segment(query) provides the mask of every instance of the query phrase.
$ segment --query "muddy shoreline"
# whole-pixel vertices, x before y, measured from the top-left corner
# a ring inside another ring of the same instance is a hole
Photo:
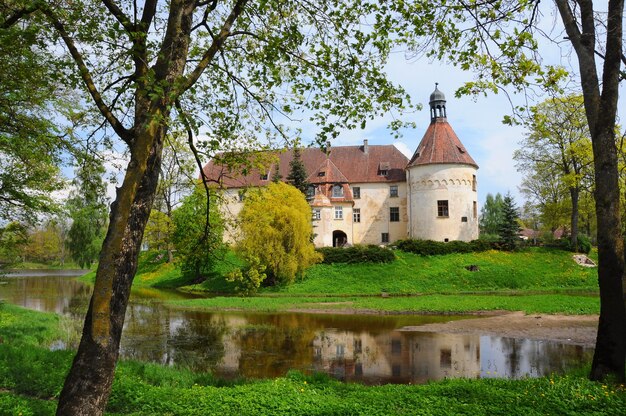
[[[522,312],[494,311],[482,311],[463,315],[474,315],[471,319],[456,320],[445,323],[435,323],[416,326],[409,326],[399,329],[403,331],[436,332],[441,333],[476,335],[488,335],[511,338],[556,341],[566,344],[578,345],[594,348],[597,333],[598,315],[568,315],[526,314]],[[384,312],[373,310],[332,309],[292,309],[291,312],[310,313],[357,314],[416,314],[413,312]]]

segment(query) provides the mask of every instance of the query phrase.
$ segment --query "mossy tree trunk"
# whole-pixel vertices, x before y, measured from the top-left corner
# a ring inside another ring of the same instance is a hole
[[[592,0],[578,1],[580,9],[574,13],[567,0],[555,0],[569,39],[577,55],[586,114],[591,133],[595,168],[595,193],[598,241],[598,277],[600,292],[600,316],[596,344],[590,377],[593,380],[603,380],[610,377],[623,382],[625,378],[626,337],[626,310],[624,300],[624,253],[619,202],[618,161],[615,140],[615,129],[623,40],[623,0],[610,0],[608,6],[605,52],[602,68],[602,84],[598,76],[596,61],[596,24]]]

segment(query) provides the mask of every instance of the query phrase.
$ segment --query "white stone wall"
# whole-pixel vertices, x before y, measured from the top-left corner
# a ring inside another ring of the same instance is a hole
[[[395,182],[391,183],[358,183],[350,184],[351,188],[360,187],[361,198],[354,200],[354,208],[360,209],[362,222],[353,224],[352,237],[353,244],[382,244],[382,233],[388,233],[390,243],[407,237],[408,212],[407,207],[407,190],[405,182]],[[390,207],[399,207],[400,221],[396,222],[390,222]],[[391,185],[398,186],[398,197],[390,197],[390,189]]]
[[[388,233],[390,243],[407,237],[408,216],[407,203],[407,188],[405,182],[396,182],[392,183],[360,183],[350,184],[351,188],[360,187],[361,197],[353,202],[331,202],[331,206],[317,207],[311,209],[320,209],[321,218],[313,221],[314,243],[316,247],[333,246],[333,231],[341,231],[346,234],[348,244],[382,244],[382,233]],[[224,241],[232,245],[237,239],[237,229],[234,222],[243,207],[243,202],[239,201],[239,189],[232,188],[223,191],[220,208],[227,224],[224,235]],[[398,223],[390,221],[390,207],[398,207],[400,216]],[[361,217],[361,223],[353,223],[353,208],[360,209]],[[342,206],[343,219],[335,219],[335,206]],[[390,187],[393,185],[398,187],[398,197],[390,197]]]
[[[409,238],[426,239],[438,241],[452,241],[456,240],[470,241],[478,238],[478,196],[474,186],[477,169],[467,165],[453,164],[431,164],[411,167],[407,172],[407,182],[409,189],[408,208],[410,225],[409,230]],[[449,212],[447,217],[438,216],[438,200],[447,200]],[[462,222],[463,217],[467,217],[467,222]]]
[[[220,202],[219,207],[223,218],[225,222],[225,227],[223,239],[227,244],[234,244],[237,240],[237,228],[235,222],[243,207],[243,202],[239,202],[239,192],[243,189],[235,188],[227,189],[221,192],[220,197]]]

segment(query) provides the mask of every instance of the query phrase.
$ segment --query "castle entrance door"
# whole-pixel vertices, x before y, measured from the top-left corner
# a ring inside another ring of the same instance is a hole
[[[346,233],[340,230],[337,230],[333,231],[333,247],[342,247],[347,244],[347,237]]]

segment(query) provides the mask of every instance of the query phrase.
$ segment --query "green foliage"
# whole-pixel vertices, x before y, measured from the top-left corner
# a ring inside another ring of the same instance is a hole
[[[518,234],[521,230],[518,220],[519,220],[519,214],[513,198],[508,192],[503,201],[502,217],[498,232],[502,240],[502,248],[510,251],[515,249],[519,244],[520,239]]]
[[[326,247],[315,249],[323,255],[323,264],[344,263],[350,264],[353,263],[389,263],[395,261],[395,254],[388,248],[375,245],[356,245],[349,247]]]
[[[429,240],[407,239],[405,240],[400,240],[395,243],[396,247],[405,252],[427,256],[434,255],[442,255],[456,253],[482,252],[496,247],[492,242],[482,239],[469,242],[457,241],[444,242]]]
[[[593,157],[591,137],[584,109],[583,97],[579,95],[553,97],[530,109],[530,116],[524,120],[529,132],[521,143],[521,148],[514,152],[517,169],[524,174],[521,190],[538,212],[542,227],[553,230],[566,225],[572,231],[572,240],[576,240],[578,223],[574,224],[573,214],[585,218],[593,213],[594,205],[580,202],[591,199],[594,180]]]
[[[165,250],[169,248],[173,238],[174,228],[171,218],[164,213],[160,211],[153,209],[150,214],[150,216],[145,229],[143,242],[148,245],[149,250],[157,250],[155,251]]]
[[[22,254],[24,260],[46,264],[56,264],[63,266],[65,262],[66,252],[66,241],[69,230],[69,225],[64,217],[58,217],[47,220],[43,225],[31,229],[28,238],[28,244],[23,247]]]
[[[67,245],[73,259],[83,268],[89,268],[99,255],[105,234],[108,210],[106,194],[106,185],[103,180],[105,171],[102,161],[90,155],[83,155],[76,170],[76,175],[73,181],[75,188],[67,202],[72,223],[68,233]]]
[[[62,152],[68,148],[69,140],[60,140],[61,133],[54,123],[53,108],[61,102],[63,94],[57,83],[51,81],[56,70],[51,63],[51,52],[41,45],[41,40],[37,34],[40,25],[34,23],[13,27],[0,29],[0,113],[0,158],[2,165],[0,172],[0,220],[5,221],[17,220],[31,222],[35,220],[37,213],[54,211],[57,207],[50,194],[65,186],[58,167],[62,162]],[[1,16],[0,23],[5,19]],[[0,15],[5,15],[3,9]]]
[[[16,221],[8,223],[5,227],[0,228],[0,263],[9,264],[13,264],[22,260],[21,255],[25,246],[28,244],[28,232],[26,226]]]
[[[175,228],[173,242],[180,260],[182,275],[196,282],[202,281],[211,271],[217,258],[223,255],[224,247],[222,242],[223,228],[223,223],[213,192],[208,199],[204,186],[198,184],[192,194],[183,199],[181,206],[174,211],[172,217]]]
[[[310,208],[302,193],[292,186],[284,183],[271,183],[266,187],[250,191],[238,219],[242,237],[236,249],[250,265],[258,264],[261,268],[255,268],[255,272],[248,277],[263,281],[263,273],[268,277],[263,282],[271,285],[292,283],[297,276],[301,276],[306,268],[322,259],[315,251],[310,239],[312,231]],[[244,276],[243,273],[233,277]]]
[[[290,162],[290,171],[286,179],[292,185],[300,191],[303,195],[307,195],[307,189],[310,185],[307,180],[308,174],[304,165],[301,159],[301,153],[299,148],[295,147],[293,150],[293,158]]]
[[[548,247],[552,247],[567,251],[578,252],[582,253],[587,254],[591,251],[592,246],[590,240],[587,236],[583,234],[578,234],[578,248],[572,246],[571,238],[562,238],[548,241],[544,244]]]
[[[495,198],[492,194],[488,193],[484,204],[481,209],[481,214],[479,222],[480,230],[481,234],[498,234],[500,225],[502,218],[503,199],[500,193],[496,193]]]

